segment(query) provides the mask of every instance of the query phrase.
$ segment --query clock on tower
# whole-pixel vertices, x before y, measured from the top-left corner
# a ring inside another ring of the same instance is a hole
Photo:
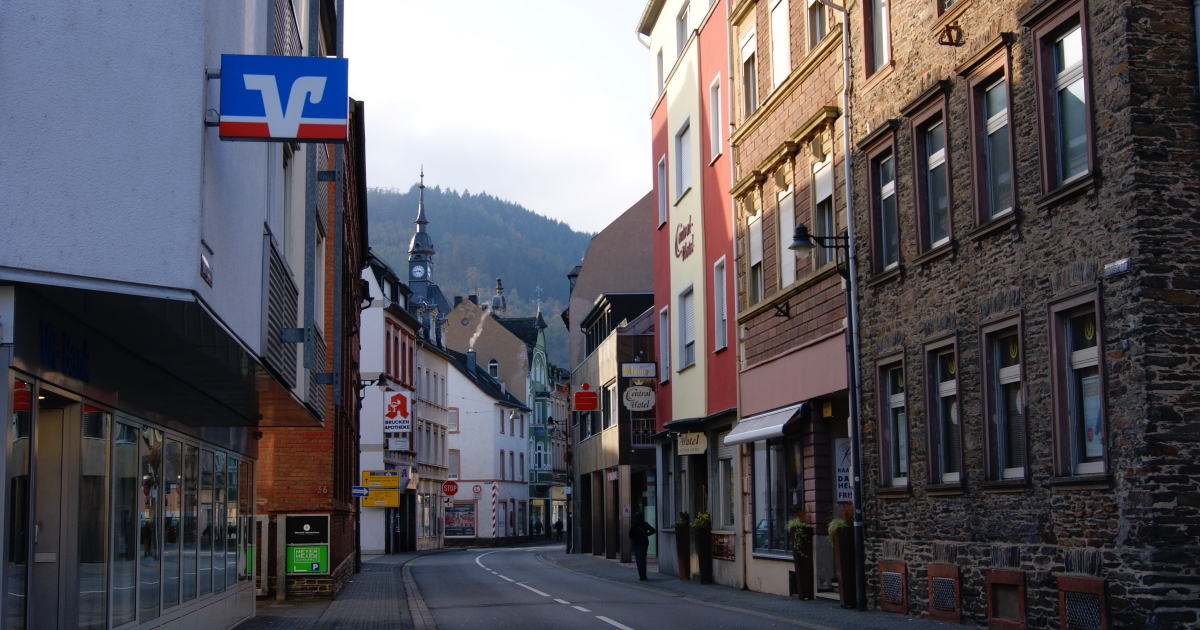
[[[419,279],[424,277],[425,273],[425,269],[424,265],[414,265],[411,272],[413,277]]]

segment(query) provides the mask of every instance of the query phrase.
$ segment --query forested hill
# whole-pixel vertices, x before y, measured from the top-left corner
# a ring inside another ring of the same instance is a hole
[[[503,278],[507,307],[506,316],[530,316],[536,311],[537,287],[541,287],[542,312],[551,329],[547,330],[551,362],[567,368],[565,329],[558,315],[568,302],[569,286],[566,276],[572,267],[580,263],[592,234],[573,231],[566,223],[537,214],[517,204],[482,193],[459,192],[434,186],[425,188],[425,211],[435,250],[433,278],[450,300],[456,295],[479,294],[481,299],[490,299],[497,276]],[[415,185],[405,192],[392,189],[370,189],[368,201],[370,245],[373,251],[405,277],[407,272],[407,249],[416,226],[412,223],[417,213],[418,189]]]

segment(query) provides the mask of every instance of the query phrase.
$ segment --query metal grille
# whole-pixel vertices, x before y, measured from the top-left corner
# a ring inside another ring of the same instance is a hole
[[[292,279],[289,271],[270,236],[265,236],[267,243],[268,269],[267,310],[267,333],[265,358],[268,364],[279,376],[289,388],[295,387],[296,369],[297,344],[282,342],[282,329],[296,326],[298,307],[298,291]]]
[[[903,603],[903,594],[902,589],[903,579],[901,573],[889,572],[883,572],[881,577],[882,589],[882,597],[885,602],[892,604],[899,604]]]
[[[1100,596],[1094,594],[1066,592],[1065,598],[1067,625],[1066,630],[1101,630]]]
[[[302,54],[303,48],[297,22],[291,0],[273,0],[273,55],[278,56],[298,56]]]
[[[955,582],[954,578],[937,577],[932,578],[932,604],[937,610],[946,611],[953,611],[957,610],[955,593]]]
[[[326,347],[321,335],[314,327],[313,332],[313,357],[312,368],[308,373],[308,391],[307,402],[318,418],[325,418],[325,410],[327,385],[317,383],[317,374],[325,372],[326,368]]]

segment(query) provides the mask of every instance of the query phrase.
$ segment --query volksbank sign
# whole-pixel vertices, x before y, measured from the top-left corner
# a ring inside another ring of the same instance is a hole
[[[348,121],[348,60],[343,58],[283,56],[222,55],[219,134],[222,140],[339,142],[346,142]]]

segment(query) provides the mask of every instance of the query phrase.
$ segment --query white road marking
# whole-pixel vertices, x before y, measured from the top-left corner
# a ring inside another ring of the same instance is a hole
[[[499,575],[497,576],[509,582],[514,582],[516,581],[503,575]]]
[[[550,597],[550,595],[539,590],[529,586],[523,583],[517,583],[517,585],[527,589],[535,593],[545,597]]]
[[[489,571],[494,575],[498,575],[498,572],[494,571]]]
[[[617,622],[604,616],[597,616],[596,618],[601,620],[605,622],[622,630],[633,630],[633,629]]]
[[[570,605],[570,602],[560,599],[555,598],[557,599],[553,600],[559,603],[566,605]]]
[[[592,612],[588,609],[584,608],[581,606],[576,605],[572,607],[576,609],[583,612]]]

